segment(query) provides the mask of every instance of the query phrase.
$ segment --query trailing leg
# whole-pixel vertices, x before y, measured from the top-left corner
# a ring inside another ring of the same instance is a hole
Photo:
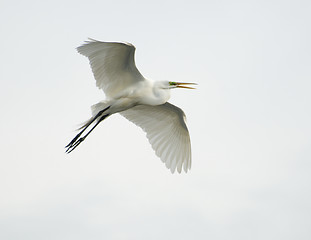
[[[90,133],[99,123],[107,117],[110,115],[108,114],[102,116],[103,113],[111,107],[109,106],[104,109],[100,111],[85,124],[79,129],[82,129],[72,140],[69,144],[65,146],[66,150],[66,153],[69,153],[75,149]],[[83,133],[94,121],[98,119],[99,117],[99,119],[97,122],[91,129],[84,137],[79,138]]]

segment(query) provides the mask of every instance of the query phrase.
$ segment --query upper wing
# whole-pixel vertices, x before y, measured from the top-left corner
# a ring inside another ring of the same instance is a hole
[[[84,56],[88,57],[96,82],[97,87],[104,90],[107,97],[112,97],[121,91],[140,81],[144,81],[144,77],[140,73],[136,67],[134,59],[135,47],[130,44],[122,43],[102,42],[91,39],[83,45],[77,48],[78,52]]]
[[[180,174],[182,167],[186,173],[191,167],[191,146],[189,133],[185,121],[185,115],[181,109],[167,102],[165,104],[156,106],[138,105],[132,108],[119,113],[144,130],[149,141],[156,154],[166,165],[166,167],[170,169],[173,174],[176,168]]]

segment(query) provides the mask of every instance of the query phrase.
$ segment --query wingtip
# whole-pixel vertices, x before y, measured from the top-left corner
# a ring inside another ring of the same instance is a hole
[[[80,49],[79,48],[90,43],[97,42],[101,42],[97,40],[92,38],[86,38],[88,39],[84,41],[81,45],[76,48],[76,49]]]

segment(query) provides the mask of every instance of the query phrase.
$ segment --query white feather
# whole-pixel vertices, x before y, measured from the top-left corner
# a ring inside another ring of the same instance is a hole
[[[166,165],[171,171],[173,173],[177,166],[177,170],[180,174],[183,165],[185,173],[191,168],[191,149],[190,138],[187,127],[184,120],[185,116],[181,109],[167,102],[162,105],[153,106],[139,105],[119,113],[123,116],[144,130],[149,141],[156,154]]]
[[[134,46],[128,43],[122,43],[102,42],[91,39],[83,45],[77,48],[78,52],[84,56],[88,57],[96,82],[97,87],[103,90],[107,96],[107,97],[112,98],[117,95],[125,89],[135,84],[140,81],[144,81],[144,78],[141,74],[136,67],[134,58],[135,50]]]

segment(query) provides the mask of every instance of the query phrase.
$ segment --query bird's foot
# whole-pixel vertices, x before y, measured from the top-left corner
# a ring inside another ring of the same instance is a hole
[[[78,139],[79,136],[77,136],[66,146],[67,150],[66,148],[66,153],[68,154],[74,150],[80,143],[84,141],[85,137],[82,137]]]

